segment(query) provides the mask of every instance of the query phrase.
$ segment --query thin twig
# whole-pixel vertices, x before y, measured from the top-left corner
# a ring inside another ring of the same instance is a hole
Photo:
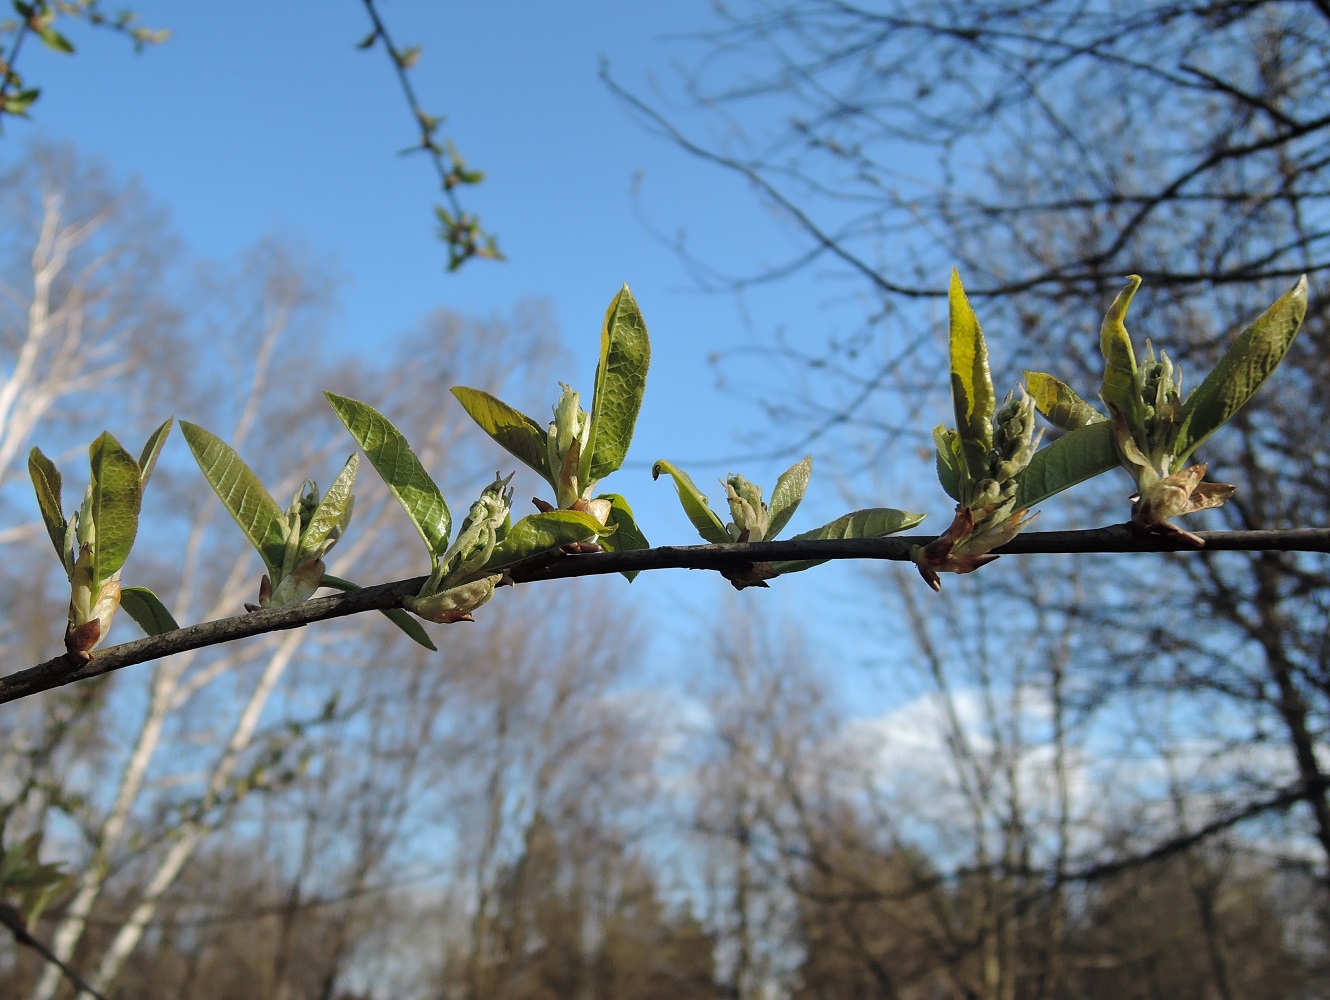
[[[42,941],[31,934],[28,930],[21,914],[10,904],[0,903],[0,923],[9,928],[18,944],[31,948],[41,955],[45,961],[54,965],[70,980],[79,991],[89,994],[97,1000],[106,1000],[105,995],[94,988],[73,969],[63,961]]]
[[[0,704],[168,655],[276,631],[302,627],[313,622],[402,606],[403,598],[416,594],[426,580],[425,576],[373,586],[288,607],[197,624],[97,651],[89,662],[79,665],[63,655],[0,678]],[[659,569],[735,570],[763,562],[860,559],[910,561],[915,549],[934,540],[934,535],[850,540],[801,540],[719,545],[666,546],[636,551],[545,558],[511,568],[509,575],[514,583],[521,583]],[[1196,552],[1187,542],[1155,534],[1143,534],[1126,524],[1076,531],[1027,532],[994,552],[1001,554]],[[1330,529],[1198,532],[1208,551],[1298,551],[1330,553]]]

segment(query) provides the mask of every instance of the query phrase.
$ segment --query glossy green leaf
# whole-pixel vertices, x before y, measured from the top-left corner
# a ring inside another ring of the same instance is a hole
[[[223,504],[259,554],[270,574],[278,573],[283,564],[288,526],[283,512],[251,469],[227,443],[198,425],[181,420],[181,431],[199,467]]]
[[[1141,423],[1141,402],[1135,381],[1137,368],[1134,352],[1124,321],[1131,302],[1142,281],[1139,275],[1128,275],[1126,287],[1116,296],[1101,325],[1100,346],[1105,365],[1100,397],[1110,409],[1115,408],[1127,419],[1129,427],[1134,431]]]
[[[496,545],[490,558],[482,568],[469,575],[476,577],[491,575],[522,561],[555,551],[565,545],[593,540],[606,531],[589,513],[573,510],[555,510],[529,515],[514,523],[501,541]]]
[[[62,510],[62,482],[60,473],[53,463],[35,446],[29,453],[28,466],[42,517],[50,538],[63,564],[69,555],[65,550],[65,540],[68,526]]]
[[[429,476],[403,436],[389,420],[368,404],[329,392],[324,393],[339,418],[394,494],[416,527],[434,559],[447,551],[451,527],[451,516],[441,491]]]
[[[176,630],[180,628],[173,616],[160,599],[149,588],[139,587],[126,587],[121,589],[120,606],[139,626],[147,635],[152,636]]]
[[[381,613],[411,639],[428,650],[437,652],[437,647],[415,617],[402,608],[381,609]],[[346,592],[362,589],[352,582],[324,573],[320,585]]]
[[[1256,392],[1285,356],[1300,327],[1307,308],[1307,282],[1304,276],[1239,335],[1232,346],[1202,383],[1189,395],[1183,405],[1183,420],[1176,444],[1173,471],[1180,470],[1188,458],[1211,434],[1233,416]]]
[[[92,516],[96,531],[93,572],[94,578],[98,584],[108,579],[121,569],[132,547],[137,531],[142,495],[140,468],[132,456],[106,431],[90,445],[92,484]]]
[[[996,404],[986,345],[981,327],[964,291],[958,272],[953,269],[949,290],[949,343],[952,392],[956,421],[969,478],[977,480],[987,477],[993,438],[992,422]]]
[[[611,501],[611,511],[607,526],[608,532],[600,537],[599,544],[608,552],[622,552],[642,550],[649,548],[649,542],[637,524],[635,517],[627,501],[620,494],[605,494],[596,498]],[[631,583],[637,576],[639,571],[626,571],[621,574]]]
[[[168,418],[152,432],[144,446],[138,462],[140,469],[140,485],[145,488],[155,467],[158,457],[174,423],[174,418]]]
[[[939,481],[946,494],[958,503],[962,502],[964,474],[963,468],[964,460],[962,455],[959,434],[944,425],[938,425],[933,432],[935,445],[936,465]]]
[[[818,539],[855,539],[885,537],[917,526],[927,515],[888,508],[869,508],[848,513],[821,527],[795,535],[791,540]],[[772,568],[780,575],[801,571],[821,564],[824,560],[793,560],[772,562]]]
[[[1025,371],[1026,388],[1038,411],[1057,428],[1069,431],[1107,418],[1060,380],[1046,373]]]
[[[724,544],[731,541],[722,521],[710,507],[706,496],[701,493],[687,474],[669,462],[662,460],[654,463],[652,467],[652,477],[657,480],[662,473],[668,474],[673,480],[684,511],[703,539],[714,544]]]
[[[806,491],[811,476],[812,456],[808,455],[783,473],[777,480],[768,505],[769,524],[765,540],[773,540],[788,522],[799,505]]]
[[[303,528],[300,540],[300,553],[295,563],[300,564],[313,557],[331,531],[337,528],[344,529],[351,515],[352,503],[352,492],[358,468],[358,455],[353,454],[348,459],[339,475],[323,496],[308,523]]]
[[[547,441],[547,430],[534,420],[486,392],[465,387],[454,387],[451,391],[474,421],[501,446],[534,470],[553,486],[555,472],[549,468]]]
[[[1035,453],[1019,480],[1015,504],[1018,509],[1029,508],[1076,484],[1117,467],[1120,463],[1113,444],[1112,421],[1102,420],[1069,432]]]
[[[624,285],[609,306],[603,323],[600,358],[593,392],[592,427],[588,444],[590,455],[589,481],[595,482],[621,467],[632,438],[644,391],[650,356],[650,349],[646,325],[628,286]]]

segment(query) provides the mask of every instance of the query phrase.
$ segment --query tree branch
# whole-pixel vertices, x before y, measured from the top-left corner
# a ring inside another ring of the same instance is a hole
[[[47,690],[181,652],[364,612],[401,607],[403,598],[416,594],[426,580],[425,576],[373,586],[280,609],[271,609],[199,624],[106,648],[82,666],[62,655],[0,678],[0,705]],[[521,583],[671,568],[707,570],[737,569],[763,562],[862,559],[909,561],[915,548],[933,541],[935,536],[914,535],[855,540],[798,540],[740,544],[669,546],[626,552],[554,557],[510,568],[512,583]],[[1200,552],[1184,542],[1156,534],[1142,534],[1126,523],[1096,529],[1024,533],[994,552],[1001,554],[1172,552]],[[1198,532],[1209,551],[1302,551],[1330,553],[1330,528],[1285,530]]]

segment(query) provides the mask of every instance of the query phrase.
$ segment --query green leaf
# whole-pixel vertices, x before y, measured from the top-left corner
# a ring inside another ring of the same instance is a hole
[[[35,446],[29,453],[28,466],[39,506],[48,534],[63,564],[70,554],[65,551],[65,540],[68,526],[61,507],[62,482],[60,473],[53,463]]]
[[[547,441],[547,431],[533,419],[486,392],[465,387],[454,387],[451,391],[474,421],[501,446],[534,470],[553,486],[555,470],[549,468]]]
[[[323,496],[307,524],[303,528],[299,543],[300,553],[295,561],[298,566],[312,557],[331,531],[339,527],[344,529],[351,516],[352,500],[351,494],[358,468],[358,455],[353,454],[348,459],[339,475]]]
[[[993,444],[993,420],[996,404],[986,345],[980,325],[964,291],[958,272],[953,268],[949,291],[951,387],[956,420],[967,471],[967,478],[977,480],[987,478]]]
[[[821,527],[793,536],[792,540],[821,539],[855,539],[884,537],[917,526],[927,515],[888,508],[871,508],[848,513]],[[772,567],[779,575],[801,571],[821,564],[824,560],[773,561]]]
[[[93,573],[95,581],[100,585],[121,569],[132,547],[136,535],[142,497],[141,473],[137,463],[109,433],[103,432],[90,447],[92,482],[92,517],[96,532]]]
[[[437,652],[437,647],[415,617],[402,608],[381,609],[381,613],[410,638],[428,650]],[[351,582],[325,573],[321,580],[321,585],[346,592],[363,589]]]
[[[223,504],[260,555],[269,573],[277,575],[283,564],[286,538],[289,530],[285,515],[254,473],[230,445],[200,426],[182,420],[180,425],[182,433],[199,467]]]
[[[677,493],[686,514],[703,539],[714,544],[724,544],[732,541],[725,529],[722,521],[709,506],[706,496],[700,492],[688,475],[669,462],[662,460],[654,463],[652,467],[652,479],[658,479],[662,472],[671,476],[674,481]]]
[[[811,455],[807,455],[779,477],[772,492],[768,508],[769,522],[766,540],[773,540],[794,514],[806,491],[811,475]]]
[[[1055,426],[1066,431],[1107,419],[1064,383],[1053,376],[1040,372],[1024,371],[1026,388],[1038,411]]]
[[[644,391],[650,356],[650,349],[645,322],[628,287],[624,285],[608,307],[603,324],[600,359],[594,386],[591,413],[592,426],[588,443],[590,455],[589,480],[595,482],[621,467],[632,438]]]
[[[451,516],[442,494],[402,435],[389,420],[368,404],[329,392],[324,393],[347,430],[360,446],[409,516],[427,546],[433,560],[446,552],[451,529]]]
[[[65,54],[73,54],[75,50],[71,42],[60,33],[49,27],[38,30],[37,34],[46,46],[55,51]]]
[[[483,567],[468,575],[476,578],[494,574],[517,563],[557,550],[565,545],[593,540],[608,530],[587,513],[574,510],[555,510],[529,515],[514,523],[500,542],[496,545],[490,558]]]
[[[140,470],[140,485],[145,488],[155,467],[158,457],[174,423],[174,418],[169,418],[151,433],[141,453],[138,463]]]
[[[1017,509],[1027,509],[1076,484],[1117,467],[1119,462],[1113,443],[1113,426],[1111,421],[1101,420],[1069,432],[1047,446],[1037,451],[1019,479],[1015,503]]]
[[[1135,381],[1137,368],[1132,345],[1124,324],[1125,316],[1142,279],[1137,275],[1128,275],[1126,287],[1116,296],[1101,325],[1100,348],[1106,365],[1099,397],[1111,408],[1115,408],[1126,418],[1129,428],[1135,433],[1141,429],[1141,402]]]
[[[1217,429],[1233,416],[1258,390],[1265,380],[1283,359],[1300,327],[1307,308],[1307,283],[1304,275],[1296,284],[1241,333],[1217,365],[1183,404],[1183,420],[1176,444],[1173,471],[1180,470],[1188,457]]]
[[[145,587],[126,587],[121,590],[121,606],[148,636],[153,636],[176,630],[180,627],[172,615],[155,593]]]
[[[959,435],[953,430],[943,425],[939,425],[934,429],[933,436],[935,444],[937,473],[940,483],[946,494],[958,503],[962,503],[963,487],[963,460]]]
[[[599,544],[608,552],[622,552],[642,550],[649,548],[649,543],[636,522],[635,517],[627,501],[620,494],[604,494],[596,498],[611,501],[611,510],[607,526],[610,531],[599,539]],[[639,571],[626,571],[621,574],[631,583],[636,577]]]

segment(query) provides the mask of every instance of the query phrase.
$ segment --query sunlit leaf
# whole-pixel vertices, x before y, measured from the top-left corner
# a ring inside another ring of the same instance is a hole
[[[428,650],[437,652],[437,648],[428,634],[414,617],[402,608],[381,609],[381,613],[411,639]],[[346,592],[362,589],[352,582],[324,573],[320,585]]]
[[[153,471],[159,455],[174,423],[174,418],[168,418],[152,432],[144,446],[139,459],[141,486],[146,487]]]
[[[1141,400],[1135,382],[1137,367],[1133,349],[1124,321],[1131,302],[1142,281],[1139,275],[1128,275],[1126,287],[1116,296],[1101,325],[1100,346],[1105,365],[1100,397],[1106,405],[1117,409],[1128,420],[1128,426],[1134,430],[1140,423]]]
[[[429,476],[401,433],[389,420],[368,404],[329,392],[324,393],[336,413],[405,510],[423,539],[432,557],[436,558],[447,550],[451,526],[451,516],[441,491]]]
[[[180,628],[173,616],[160,599],[149,588],[139,587],[126,587],[121,590],[120,605],[148,636],[153,636],[176,630]]]
[[[90,447],[92,482],[92,516],[96,531],[93,572],[94,578],[98,583],[107,580],[121,569],[132,547],[136,535],[142,498],[141,478],[138,463],[109,433],[103,432]]]
[[[49,27],[44,27],[37,31],[38,36],[47,47],[63,54],[73,54],[75,50],[73,45],[64,35]]]
[[[587,513],[574,510],[555,510],[529,515],[514,523],[501,541],[495,547],[490,559],[473,575],[478,576],[489,575],[522,561],[555,551],[565,545],[594,540],[608,530]]]
[[[980,324],[966,297],[958,272],[953,269],[949,290],[949,336],[951,383],[956,422],[968,473],[971,478],[980,479],[986,477],[993,438],[993,418],[996,404],[986,345]]]
[[[29,453],[28,467],[44,523],[57,553],[63,563],[69,555],[65,550],[65,540],[68,526],[61,507],[62,499],[62,482],[60,473],[53,463],[35,446]]]
[[[859,539],[885,537],[911,528],[922,522],[926,515],[887,508],[871,508],[848,513],[821,527],[795,535],[791,540]],[[780,575],[801,571],[821,564],[824,560],[791,560],[772,562],[771,567]]]
[[[323,496],[308,523],[303,528],[300,543],[300,554],[295,562],[301,563],[312,557],[329,533],[338,528],[344,529],[351,513],[353,487],[358,468],[358,455],[351,455],[339,475]]]
[[[663,472],[672,477],[681,503],[686,514],[703,539],[714,544],[724,544],[731,541],[722,521],[710,507],[706,496],[701,493],[687,474],[669,462],[662,460],[652,464],[652,477],[657,480]]]
[[[1107,418],[1060,380],[1051,375],[1042,372],[1024,371],[1026,388],[1038,411],[1057,428],[1069,431]]]
[[[650,349],[646,325],[628,286],[624,285],[609,306],[603,323],[600,358],[593,392],[592,427],[588,444],[590,455],[590,480],[594,482],[615,471],[622,465],[632,438],[644,391],[650,356]]]
[[[465,387],[454,387],[451,391],[474,421],[501,446],[534,470],[554,487],[554,471],[549,468],[547,441],[547,431],[533,419],[486,392]]]
[[[1026,469],[1020,475],[1015,503],[1016,508],[1029,508],[1074,485],[1117,467],[1120,463],[1114,447],[1111,421],[1101,420],[1069,432],[1035,453]]]
[[[283,564],[288,526],[283,512],[251,469],[227,443],[203,428],[186,421],[180,421],[181,431],[201,470],[223,504],[260,555],[269,573],[277,574]]]
[[[790,519],[799,505],[806,491],[811,476],[812,456],[808,455],[783,473],[777,480],[768,505],[769,524],[765,541],[774,539]]]
[[[637,524],[633,513],[625,498],[617,494],[605,494],[596,498],[611,501],[611,510],[607,527],[610,530],[599,539],[599,544],[608,552],[622,552],[642,550],[649,548],[649,543]],[[630,582],[636,578],[638,571],[626,571],[621,574]]]
[[[1174,472],[1181,469],[1190,455],[1219,427],[1232,417],[1256,392],[1285,356],[1300,327],[1307,308],[1307,282],[1304,276],[1237,337],[1234,343],[1207,377],[1188,397],[1183,405],[1183,420],[1177,441],[1173,465]]]

